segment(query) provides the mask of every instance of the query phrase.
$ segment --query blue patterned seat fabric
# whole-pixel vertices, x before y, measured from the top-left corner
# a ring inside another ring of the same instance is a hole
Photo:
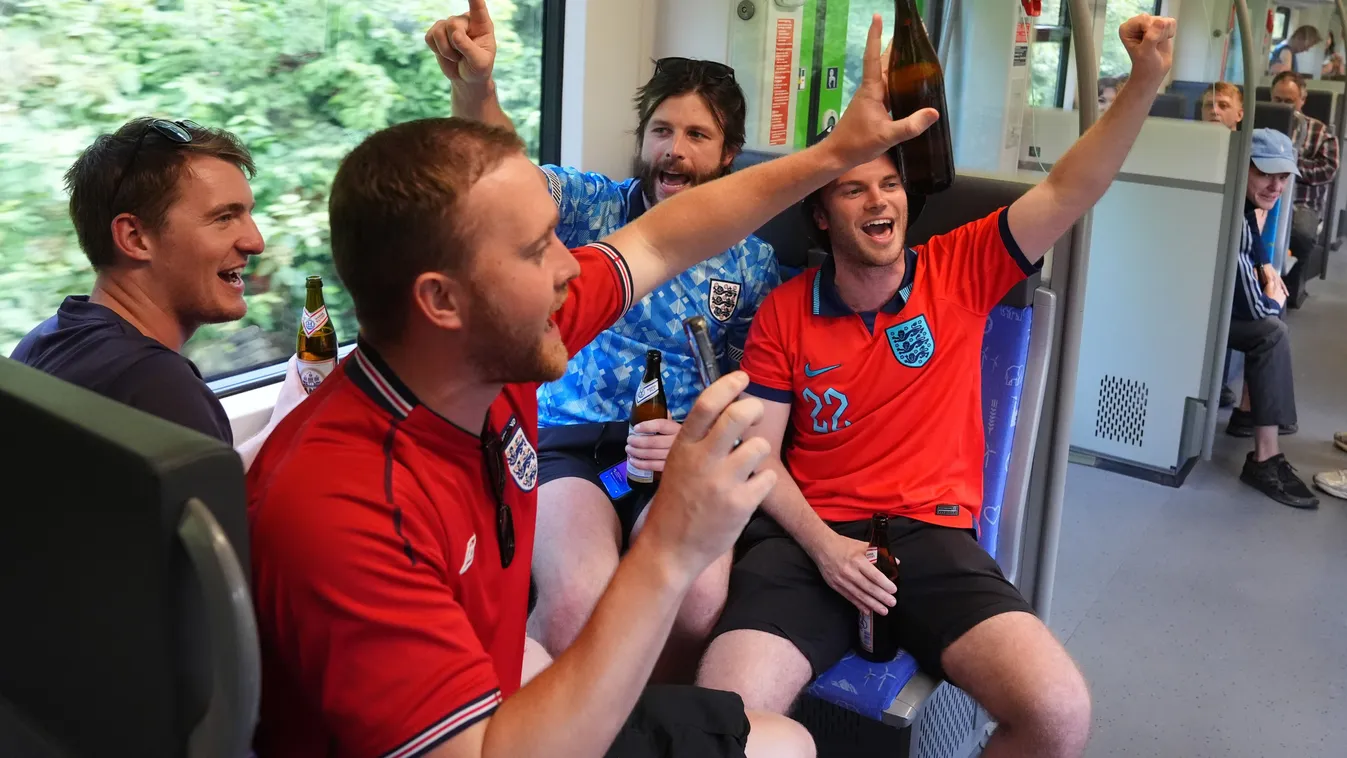
[[[984,462],[984,500],[979,525],[979,543],[995,557],[1001,513],[1029,347],[1032,308],[1001,305],[994,309],[987,322],[981,363],[983,412],[986,450]],[[879,721],[898,694],[917,672],[918,664],[907,652],[900,652],[897,658],[886,664],[871,663],[851,653],[814,681],[807,690],[812,696]]]

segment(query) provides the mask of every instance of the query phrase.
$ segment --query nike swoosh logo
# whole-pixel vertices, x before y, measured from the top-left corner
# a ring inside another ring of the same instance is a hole
[[[807,362],[803,370],[807,378],[813,378],[833,370],[840,368],[842,364],[838,364],[826,367],[816,370],[812,370]]]

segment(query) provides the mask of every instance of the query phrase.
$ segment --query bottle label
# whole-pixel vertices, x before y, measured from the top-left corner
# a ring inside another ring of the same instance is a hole
[[[862,610],[859,614],[859,638],[860,644],[866,652],[873,653],[875,649],[874,642],[874,636],[873,613],[867,610]]]
[[[306,336],[312,336],[323,326],[328,323],[328,315],[325,306],[320,306],[318,310],[310,313],[307,309],[303,311],[301,319],[301,326]]]
[[[312,361],[297,360],[297,371],[301,382],[306,392],[311,393],[320,385],[336,366],[336,360]]]
[[[635,404],[638,405],[652,398],[659,393],[659,380],[655,379],[640,385],[636,394],[635,400]]]
[[[878,552],[878,548],[875,546],[869,546],[866,550],[866,558],[872,565],[877,564]]]

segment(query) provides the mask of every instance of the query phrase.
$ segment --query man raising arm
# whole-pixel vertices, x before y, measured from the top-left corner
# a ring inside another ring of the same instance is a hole
[[[539,388],[539,531],[547,536],[534,553],[533,577],[538,589],[538,603],[530,618],[530,633],[555,655],[573,642],[615,571],[621,552],[639,528],[669,448],[701,387],[694,358],[680,324],[693,315],[703,316],[723,373],[736,369],[751,322],[766,294],[781,281],[773,248],[751,234],[709,259],[692,265],[640,299],[615,323],[571,359],[562,377]],[[561,218],[556,233],[569,248],[598,242],[671,197],[728,174],[745,141],[746,102],[732,69],[715,61],[667,58],[656,61],[653,76],[636,92],[636,148],[631,179],[620,180],[555,164],[542,166]],[[473,0],[467,13],[437,22],[426,38],[453,82],[455,115],[491,122],[500,109],[491,84],[495,34],[482,1]],[[689,680],[724,601],[731,557],[727,554],[696,580],[680,611],[655,676],[670,681]],[[633,403],[642,383],[645,358],[652,349],[660,352],[669,417],[629,427]]]
[[[733,441],[761,415],[759,401],[749,400],[722,410],[747,382],[731,375],[699,401],[670,460],[671,480],[656,498],[647,525],[576,642],[537,678],[520,688],[529,571],[535,537],[537,384],[558,377],[568,359],[660,282],[733,243],[811,190],[930,125],[933,111],[894,123],[884,107],[876,20],[868,43],[863,85],[829,143],[682,193],[596,245],[570,252],[554,234],[558,214],[542,178],[512,133],[457,119],[421,120],[376,132],[346,158],[334,182],[330,211],[334,262],[355,306],[361,334],[358,348],[272,435],[248,475],[255,596],[266,686],[257,739],[258,755],[522,756],[646,756],[652,743],[669,746],[659,755],[754,755],[807,756],[813,751],[802,729],[768,713],[744,717],[741,701],[731,695],[692,688],[652,689],[636,704],[689,582],[728,546],[773,480],[773,474],[754,474],[768,445],[750,440],[731,453]],[[318,462],[339,477],[311,477]]]
[[[980,351],[988,313],[1014,284],[1036,271],[1048,248],[1105,192],[1135,140],[1172,58],[1173,20],[1141,15],[1122,26],[1121,37],[1134,63],[1130,81],[1101,120],[1055,165],[1049,176],[1009,207],[913,249],[905,247],[909,203],[898,169],[887,155],[853,169],[812,196],[805,204],[833,255],[823,266],[786,283],[769,296],[751,330],[742,368],[753,380],[748,392],[764,400],[763,420],[749,433],[773,444],[766,465],[777,472],[777,482],[736,549],[729,598],[699,673],[699,685],[741,693],[747,707],[785,713],[806,684],[844,656],[855,633],[857,609],[898,614],[899,643],[928,671],[966,689],[999,723],[985,756],[1078,756],[1088,736],[1091,709],[1085,683],[1069,656],[974,538],[982,499],[983,431],[980,410]],[[901,562],[902,594],[866,559],[866,532],[873,513],[888,514],[891,553]]]

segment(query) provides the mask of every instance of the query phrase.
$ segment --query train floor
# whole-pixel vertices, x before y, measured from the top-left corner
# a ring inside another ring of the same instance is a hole
[[[1252,441],[1225,436],[1221,425],[1214,461],[1199,464],[1181,489],[1173,489],[1082,466],[1071,466],[1058,572],[1050,625],[1085,671],[1094,698],[1094,729],[1087,755],[1093,758],[1132,756],[1311,757],[1347,755],[1347,502],[1321,493],[1319,511],[1299,511],[1275,503],[1237,480]],[[1335,254],[1329,280],[1312,282],[1310,300],[1290,315],[1300,432],[1281,439],[1283,450],[1307,481],[1317,471],[1347,467],[1347,454],[1333,448],[1332,433],[1347,430],[1347,251]]]

